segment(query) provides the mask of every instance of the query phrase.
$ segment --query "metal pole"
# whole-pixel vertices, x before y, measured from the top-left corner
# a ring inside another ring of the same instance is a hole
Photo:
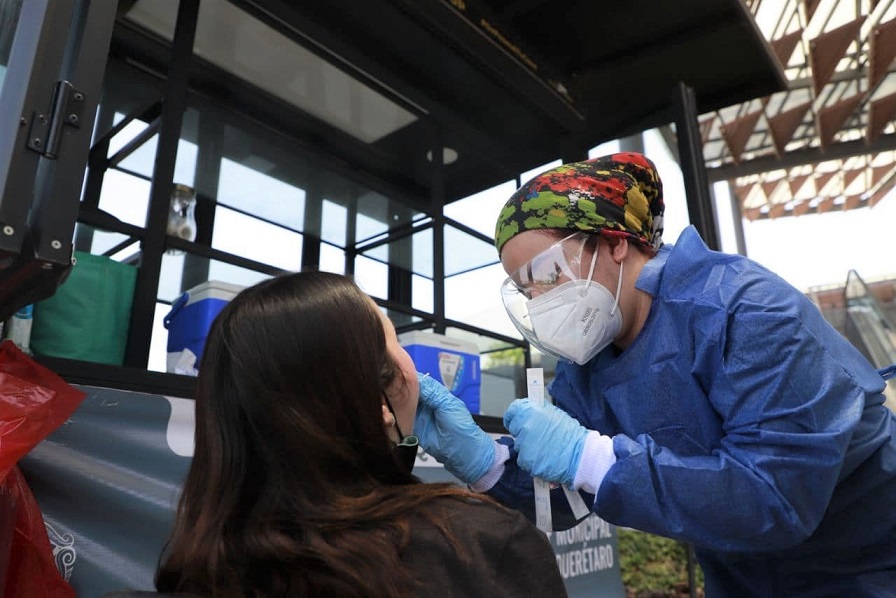
[[[435,321],[435,333],[444,334],[446,329],[445,294],[445,254],[444,250],[445,228],[444,210],[445,200],[445,177],[443,157],[444,147],[442,130],[434,126],[432,148],[431,203],[431,210],[433,221],[433,313]]]
[[[180,0],[172,49],[165,98],[162,110],[162,121],[157,147],[150,197],[146,236],[142,245],[142,255],[135,288],[128,343],[124,365],[141,368],[147,368],[162,259],[166,246],[167,217],[183,117],[187,104],[188,73],[191,60],[200,0]]]
[[[719,234],[714,207],[712,202],[702,149],[702,145],[699,127],[696,99],[693,89],[680,81],[674,93],[674,108],[676,129],[681,166],[683,176],[690,219],[709,248],[715,250],[720,250]]]
[[[685,545],[687,560],[687,568],[689,591],[690,598],[696,598],[696,589],[697,584],[696,577],[696,561],[693,544],[687,542]]]
[[[740,202],[733,190],[733,187],[729,181],[728,187],[730,198],[732,217],[736,243],[737,252],[741,255],[746,256],[747,254],[743,222],[743,217]]]

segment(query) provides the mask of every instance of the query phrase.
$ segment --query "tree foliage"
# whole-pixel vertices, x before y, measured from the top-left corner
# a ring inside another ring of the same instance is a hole
[[[522,366],[524,363],[524,353],[522,348],[518,347],[513,347],[500,350],[487,352],[482,355],[482,369],[488,369],[500,366]]]
[[[660,536],[625,528],[617,528],[620,558],[620,568],[623,582],[628,598],[686,598],[690,596],[688,580],[686,544]],[[696,596],[704,596],[702,573],[696,565]]]

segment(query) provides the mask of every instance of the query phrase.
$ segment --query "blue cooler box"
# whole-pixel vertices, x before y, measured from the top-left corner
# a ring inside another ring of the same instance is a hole
[[[164,326],[168,330],[167,351],[167,372],[174,372],[184,349],[189,349],[196,357],[196,369],[201,358],[206,338],[214,319],[227,303],[246,287],[218,281],[207,281],[185,292],[173,303],[170,312],[164,317]]]
[[[399,342],[407,350],[419,372],[429,374],[444,385],[456,396],[463,400],[470,412],[476,414],[480,414],[480,392],[481,382],[479,349],[475,343],[448,337],[438,334],[413,331],[399,335]]]

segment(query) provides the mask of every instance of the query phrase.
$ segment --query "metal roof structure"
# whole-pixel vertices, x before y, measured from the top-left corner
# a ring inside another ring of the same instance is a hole
[[[787,76],[787,89],[701,115],[700,120],[705,160],[710,181],[728,180],[746,219],[774,218],[874,206],[896,186],[896,80],[896,6],[892,0],[747,0],[747,4]]]
[[[516,177],[518,173],[556,159],[580,159],[596,144],[675,122],[678,85],[683,82],[693,90],[699,113],[716,110],[784,89],[786,80],[769,44],[763,38],[743,0],[690,0],[685,3],[635,0],[609,5],[591,0],[337,0],[319,3],[278,0],[232,0],[232,4],[284,35],[300,41],[311,53],[333,62],[367,88],[396,100],[406,118],[391,130],[366,139],[350,139],[327,123],[305,119],[300,126],[319,130],[309,141],[317,149],[339,143],[359,161],[356,169],[386,178],[412,196],[428,197],[432,178],[431,149],[436,142],[451,150],[444,174],[444,201],[451,202]],[[295,68],[243,103],[278,95],[264,114],[296,102],[295,88],[276,90],[290,81]],[[238,94],[222,76],[206,80],[196,72],[190,82],[212,94]],[[117,42],[133,46],[127,50],[149,57],[157,50],[136,31]],[[284,112],[282,128],[287,131],[295,118]]]
[[[157,134],[158,159],[153,165],[146,230],[130,230],[130,236],[152,239],[144,244],[135,323],[146,328],[167,239],[162,224],[172,181],[180,136],[198,145],[199,130],[186,117],[192,107],[225,108],[237,120],[265,133],[266,144],[221,143],[229,157],[303,190],[312,188],[323,197],[348,180],[352,206],[389,206],[390,234],[397,238],[415,231],[406,224],[422,213],[439,220],[444,205],[517,178],[520,173],[559,158],[567,162],[586,158],[591,147],[657,127],[675,126],[691,219],[712,247],[715,228],[703,164],[697,116],[780,92],[787,85],[781,65],[743,0],[689,0],[685,2],[563,0],[330,0],[323,2],[284,0],[122,0],[91,4],[82,19],[80,5],[63,4],[66,14],[77,10],[78,20],[40,7],[47,3],[22,2],[29,23],[44,19],[54,27],[22,26],[37,49],[42,31],[52,63],[30,58],[36,52],[13,53],[3,92],[25,105],[32,78],[43,96],[54,97],[57,81],[72,82],[74,74],[100,90],[107,63],[139,70],[145,88],[105,89],[120,92],[124,126],[140,120],[147,127],[128,143],[126,155]],[[35,177],[65,172],[39,188],[53,203],[23,192],[3,194],[12,233],[2,239],[21,262],[0,275],[0,300],[8,294],[7,312],[40,297],[22,297],[17,272],[44,272],[28,247],[22,251],[25,230],[33,230],[60,266],[71,267],[67,242],[76,217],[90,211],[73,197],[83,185],[99,202],[102,173],[82,185],[89,144],[78,135],[79,154],[62,152],[67,168],[37,168],[44,155],[24,143],[40,138],[19,125],[37,110],[29,108],[20,121],[9,121],[3,132],[16,159],[29,166],[2,169],[31,185]],[[54,120],[70,136],[92,129],[93,121],[74,114],[77,126]],[[132,343],[132,363],[144,362],[146,329]],[[92,116],[100,94],[71,93]],[[487,248],[489,235],[467,231]],[[65,104],[54,100],[41,109],[62,110]],[[53,291],[59,276],[40,288]],[[50,223],[62,232],[44,235]],[[117,166],[118,155],[102,163]],[[370,191],[377,200],[362,201]]]

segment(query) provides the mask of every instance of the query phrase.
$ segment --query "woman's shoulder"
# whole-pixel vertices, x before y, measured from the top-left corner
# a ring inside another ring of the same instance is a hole
[[[493,500],[476,498],[475,494],[465,498],[455,497],[444,497],[434,500],[430,506],[430,513],[435,516],[435,520],[442,522],[451,533],[460,536],[475,536],[485,539],[490,537],[496,539],[531,532],[540,533],[521,512],[503,506]]]
[[[468,496],[447,496],[434,499],[431,507],[446,514],[457,514],[470,517],[508,521],[522,517],[521,512],[508,508],[485,496],[480,497],[471,492]]]
[[[555,556],[547,537],[526,519],[520,512],[508,509],[489,500],[472,498],[441,498],[432,502],[430,512],[418,519],[419,525],[413,525],[409,544],[403,558],[416,573],[422,589],[417,595],[436,596],[486,596],[490,598],[522,596],[536,587],[536,594],[547,596],[565,596],[566,592],[556,567]]]

